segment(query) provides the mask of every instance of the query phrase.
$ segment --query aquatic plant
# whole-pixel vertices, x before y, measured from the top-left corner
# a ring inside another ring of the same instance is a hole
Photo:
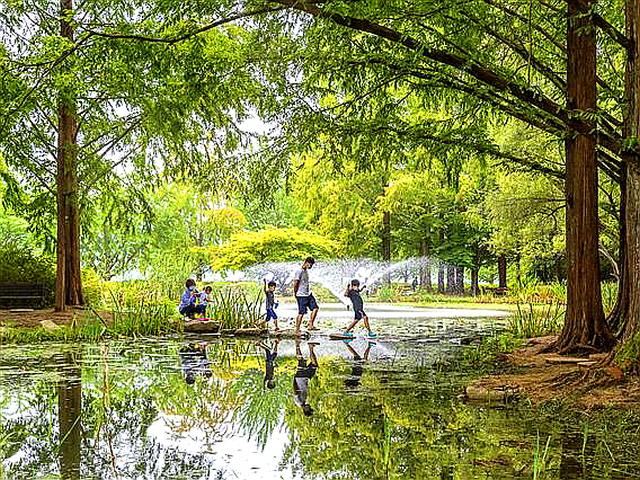
[[[534,450],[533,465],[533,480],[540,480],[547,469],[547,463],[551,438],[551,436],[548,436],[545,444],[544,449],[541,450],[540,439],[540,434],[537,430],[536,442]]]
[[[261,294],[256,295],[252,295],[241,288],[227,287],[212,292],[211,312],[207,314],[217,321],[222,329],[235,329],[251,327],[257,327],[263,320],[263,316],[261,311],[263,299]]]
[[[562,326],[564,319],[565,307],[558,302],[554,304],[550,303],[542,307],[529,303],[525,307],[518,302],[516,312],[512,315],[508,317],[508,328],[514,335],[524,338],[529,338],[555,334],[559,332]]]

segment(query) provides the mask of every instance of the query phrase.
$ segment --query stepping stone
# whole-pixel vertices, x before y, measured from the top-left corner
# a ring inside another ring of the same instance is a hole
[[[27,308],[15,308],[8,310],[12,313],[22,313],[33,312],[34,310],[35,309]]]
[[[50,320],[46,319],[48,320],[44,320],[40,321],[40,324],[43,329],[49,333],[53,333],[57,332],[61,330],[61,327],[54,322]]]
[[[204,320],[191,320],[184,323],[184,332],[195,332],[200,333],[204,332],[209,333],[213,333],[218,332],[220,328],[220,324],[218,322],[210,320],[202,321]]]

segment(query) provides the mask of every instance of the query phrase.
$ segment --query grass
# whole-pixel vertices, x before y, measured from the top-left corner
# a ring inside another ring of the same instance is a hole
[[[111,287],[103,292],[104,298],[100,309],[89,307],[81,316],[74,316],[69,324],[51,328],[35,327],[0,327],[0,343],[34,343],[44,341],[58,341],[63,342],[86,341],[93,342],[111,338],[133,338],[146,336],[179,335],[183,332],[183,322],[177,310],[176,302],[158,294],[140,295],[141,285],[136,282],[136,288],[126,285],[119,289]],[[212,292],[213,301],[211,311],[207,314],[218,321],[222,329],[234,329],[258,326],[262,319],[261,309],[263,301],[261,291],[247,291],[241,286],[231,286],[223,285]]]
[[[517,308],[513,315],[508,317],[508,327],[511,333],[520,338],[529,338],[538,337],[556,334],[561,330],[564,320],[565,306],[559,303],[553,304],[550,303],[543,306],[530,304],[525,305],[517,304]]]

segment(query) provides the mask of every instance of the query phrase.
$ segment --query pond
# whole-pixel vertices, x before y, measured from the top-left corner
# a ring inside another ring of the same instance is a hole
[[[590,416],[557,408],[534,410],[524,402],[508,405],[467,404],[459,397],[466,382],[478,374],[464,367],[465,352],[476,347],[466,344],[502,328],[504,322],[499,315],[473,318],[474,313],[427,312],[375,306],[379,340],[373,344],[360,337],[351,342],[330,341],[324,332],[307,341],[226,339],[211,336],[182,339],[144,339],[85,345],[57,344],[0,347],[0,478],[15,479],[52,478],[81,479],[385,479],[640,478],[640,419],[633,413],[603,412]],[[341,324],[342,314],[336,306],[329,320],[324,324]]]

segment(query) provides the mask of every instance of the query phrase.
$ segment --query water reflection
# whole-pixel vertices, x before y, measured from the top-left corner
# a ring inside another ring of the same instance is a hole
[[[59,365],[60,377],[57,388],[58,398],[58,411],[60,444],[59,451],[60,472],[63,479],[73,480],[80,477],[82,417],[82,390],[81,373],[78,354],[68,352],[64,354],[55,355],[55,362]]]
[[[305,416],[309,416],[313,415],[314,410],[307,401],[310,380],[315,376],[318,369],[318,361],[315,352],[315,347],[319,344],[316,342],[307,342],[309,354],[309,360],[305,359],[302,352],[300,339],[296,339],[295,344],[297,364],[297,368],[293,380],[294,403],[301,408]]]
[[[14,479],[51,478],[175,478],[396,479],[551,478],[556,479],[631,478],[639,475],[640,420],[637,415],[588,417],[552,409],[535,413],[524,405],[498,409],[461,403],[456,397],[469,374],[454,366],[461,349],[399,340],[372,342],[359,339],[347,343],[320,338],[319,343],[289,340],[254,342],[226,339],[184,343],[169,341],[70,348],[64,345],[3,348],[0,381],[0,478]]]
[[[207,342],[197,342],[195,343],[188,343],[180,348],[179,355],[185,382],[190,385],[194,383],[198,374],[208,378],[212,376],[212,373],[210,369],[210,363],[207,357]]]

